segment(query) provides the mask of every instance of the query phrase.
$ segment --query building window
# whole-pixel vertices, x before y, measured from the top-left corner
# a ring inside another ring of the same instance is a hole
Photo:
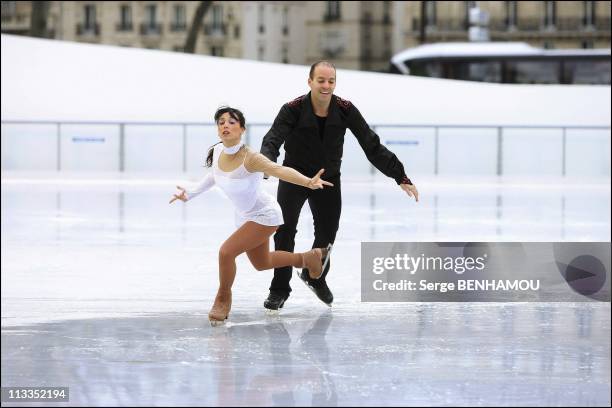
[[[186,24],[185,5],[174,5],[173,10],[173,18],[172,27],[173,31],[177,31],[186,30]]]
[[[556,23],[556,2],[554,1],[545,1],[544,4],[545,9],[544,12],[544,24],[545,28],[555,27]]]
[[[212,17],[212,24],[213,30],[222,30],[223,26],[223,9],[221,5],[214,5],[212,11],[213,12]]]
[[[212,56],[216,56],[223,57],[223,47],[221,46],[212,46],[211,49],[211,54]]]
[[[288,53],[288,49],[287,46],[283,46],[282,51],[282,63],[287,64],[289,63]]]
[[[264,14],[265,10],[263,4],[260,4],[258,10],[258,30],[261,35],[265,32],[264,19]]]
[[[155,27],[156,23],[156,5],[147,5],[145,10],[146,22],[149,27]]]
[[[96,9],[95,5],[85,5],[84,10],[85,17],[84,26],[85,30],[93,30],[95,29],[96,17]]]
[[[284,7],[283,9],[282,16],[282,35],[287,36],[289,32],[289,11],[288,7]]]
[[[326,21],[337,21],[341,19],[340,2],[341,1],[327,1],[326,4],[326,13],[324,17],[325,22]]]
[[[512,28],[516,27],[517,23],[517,10],[518,2],[516,1],[506,1],[506,19],[505,23],[507,28]]]
[[[383,24],[391,24],[391,1],[384,1],[383,4]]]
[[[15,16],[16,12],[16,1],[2,1],[1,4],[1,14],[3,18],[7,17],[11,17]]]
[[[216,37],[222,37],[227,35],[227,28],[224,22],[224,11],[222,5],[212,5],[212,23],[204,25],[204,31],[206,35],[210,35]]]
[[[436,2],[434,1],[426,1],[425,8],[425,26],[436,26]]]
[[[128,5],[121,5],[120,10],[120,20],[119,31],[127,31],[132,30],[132,18],[131,7]]]
[[[92,36],[90,35],[99,36],[99,25],[96,20],[96,6],[94,5],[88,4],[84,6],[83,11],[84,12],[83,17],[84,17],[83,22],[78,23],[76,29],[77,35],[83,35]]]
[[[593,27],[595,24],[596,16],[595,1],[583,1],[583,27]]]
[[[592,40],[582,40],[581,43],[581,48],[586,49],[590,49],[594,48],[594,44]]]
[[[258,48],[258,60],[262,61],[264,59],[264,55],[265,51],[264,46],[260,45]]]
[[[161,25],[157,21],[157,6],[154,4],[150,4],[145,6],[145,17],[144,21],[140,26],[140,33],[143,35],[161,35]]]

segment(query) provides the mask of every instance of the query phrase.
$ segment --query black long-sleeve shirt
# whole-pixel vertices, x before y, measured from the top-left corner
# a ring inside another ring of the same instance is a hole
[[[294,168],[309,177],[313,177],[321,168],[325,168],[324,178],[338,176],[340,172],[343,150],[344,138],[347,128],[355,135],[368,160],[380,171],[387,176],[393,178],[397,184],[406,183],[411,184],[405,174],[403,165],[395,155],[380,143],[380,138],[369,126],[356,107],[349,101],[332,94],[330,105],[322,139],[319,135],[318,124],[311,103],[310,92],[283,105],[268,133],[264,136],[260,152],[274,162],[278,159],[280,146],[284,143],[286,152],[283,165]]]

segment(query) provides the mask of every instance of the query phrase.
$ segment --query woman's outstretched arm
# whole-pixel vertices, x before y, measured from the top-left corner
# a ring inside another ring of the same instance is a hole
[[[323,173],[325,169],[321,169],[313,178],[309,178],[303,175],[295,169],[283,166],[273,162],[260,153],[248,151],[245,160],[245,168],[250,172],[262,172],[266,174],[271,175],[285,181],[298,185],[312,189],[321,189],[325,186],[333,186],[333,184],[320,179],[320,177]]]

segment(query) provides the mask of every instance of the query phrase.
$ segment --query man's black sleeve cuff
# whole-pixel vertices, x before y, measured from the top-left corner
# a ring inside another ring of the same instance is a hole
[[[412,181],[405,175],[403,175],[401,179],[397,180],[396,178],[396,181],[398,185],[402,184],[406,184],[413,185]]]

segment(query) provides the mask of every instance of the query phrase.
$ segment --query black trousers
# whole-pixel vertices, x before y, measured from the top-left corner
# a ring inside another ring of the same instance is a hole
[[[314,227],[314,241],[311,248],[322,248],[334,242],[339,225],[341,210],[341,196],[340,175],[324,180],[331,182],[335,186],[314,190],[279,180],[277,198],[283,213],[284,223],[274,235],[275,249],[285,251],[294,252],[296,229],[302,207],[307,199],[313,217]],[[275,269],[270,288],[271,291],[277,291],[288,295],[291,291],[290,282],[292,275],[292,266]],[[328,273],[331,262],[329,262],[321,278],[324,279]]]

